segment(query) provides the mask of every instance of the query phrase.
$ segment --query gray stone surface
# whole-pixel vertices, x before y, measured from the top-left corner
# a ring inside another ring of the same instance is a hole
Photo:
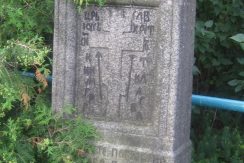
[[[97,152],[91,159],[91,163],[186,163],[191,161],[191,145],[189,137],[190,129],[192,73],[194,37],[195,7],[195,0],[110,0],[107,6],[101,7],[91,6],[78,13],[72,3],[67,0],[56,0],[55,5],[54,55],[53,80],[53,109],[58,112],[67,105],[75,105],[78,113],[82,113],[86,118],[91,120],[99,130],[103,137],[101,141],[97,142]]]

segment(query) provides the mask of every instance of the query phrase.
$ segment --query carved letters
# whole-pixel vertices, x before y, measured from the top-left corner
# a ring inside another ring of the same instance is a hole
[[[133,12],[127,12],[129,8],[124,8],[117,14],[112,15],[106,10],[94,10],[84,11],[82,18],[81,26],[82,34],[80,43],[84,53],[80,54],[84,56],[82,70],[84,78],[83,98],[82,110],[85,116],[92,118],[104,119],[113,119],[118,121],[143,122],[150,121],[152,113],[148,110],[153,106],[150,106],[153,102],[148,98],[151,90],[149,85],[154,81],[152,71],[153,73],[155,59],[153,55],[153,47],[152,47],[155,37],[154,33],[155,29],[154,25],[155,21],[153,17],[155,11],[152,9],[137,9]],[[124,21],[128,20],[126,29],[120,28],[112,33],[111,32],[114,18],[120,21]],[[119,61],[116,66],[112,66],[109,60],[109,56],[117,56]],[[111,78],[118,75],[119,81],[109,81],[105,76],[112,75]],[[109,97],[115,92],[118,96],[113,96],[113,100],[118,99],[116,103],[111,103]],[[114,86],[119,90],[110,89],[110,86]],[[104,19],[104,15],[111,18],[109,19]],[[106,108],[114,108],[113,112]],[[137,47],[130,46],[135,43]]]
[[[96,149],[96,157],[91,158],[92,161],[90,162],[95,163],[99,163],[103,162],[110,163],[119,163],[121,159],[122,160],[126,160],[131,163],[135,162],[148,163],[165,163],[165,160],[156,155],[143,153],[139,152],[132,151],[130,150],[122,149],[110,148],[102,146],[97,146]]]

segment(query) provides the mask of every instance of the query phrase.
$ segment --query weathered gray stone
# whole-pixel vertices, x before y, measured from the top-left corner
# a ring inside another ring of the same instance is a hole
[[[195,10],[195,0],[109,0],[108,5],[103,7],[89,6],[80,13],[76,11],[74,5],[67,0],[56,0],[55,7],[54,59],[53,76],[53,107],[55,111],[60,111],[65,105],[73,105],[77,108],[77,112],[82,113],[86,118],[90,119],[99,130],[103,137],[97,144],[97,152],[91,159],[91,163],[186,163],[191,161],[191,145],[189,137],[190,129],[191,97],[193,45]]]

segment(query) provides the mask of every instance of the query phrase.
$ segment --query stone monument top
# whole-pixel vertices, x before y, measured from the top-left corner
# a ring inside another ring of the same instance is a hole
[[[94,5],[87,7],[79,13],[69,0],[55,0],[55,18],[53,84],[53,110],[58,111],[67,105],[74,105],[77,109],[77,113],[83,114],[86,118],[91,120],[98,129],[102,135],[103,139],[97,143],[97,152],[91,159],[91,163],[185,163],[190,162],[191,145],[189,137],[190,129],[192,69],[194,39],[195,0],[108,0],[106,6],[98,7]]]

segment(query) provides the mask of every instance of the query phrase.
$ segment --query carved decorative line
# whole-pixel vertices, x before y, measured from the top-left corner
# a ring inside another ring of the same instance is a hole
[[[109,33],[112,31],[102,30],[102,32]]]
[[[97,58],[98,66],[98,70],[99,84],[99,90],[100,100],[102,100],[102,81],[101,74],[102,76],[101,62],[102,54],[99,52],[98,51],[95,57]]]
[[[130,68],[128,76],[128,82],[126,90],[126,100],[128,103],[130,88],[131,82],[131,78],[133,66],[134,62],[133,62],[135,57],[137,56],[135,55],[129,55],[131,63],[130,64]]]
[[[120,62],[120,67],[119,72],[121,80],[122,78],[122,71],[123,67],[122,69],[123,59],[123,50],[121,51]]]
[[[128,52],[135,53],[140,52],[144,52],[144,50],[122,50],[122,52]]]
[[[119,70],[120,78],[122,78],[122,74],[123,68],[122,69],[123,60],[123,56],[124,52],[137,53],[145,52],[142,50],[136,50],[138,51],[134,50],[123,50],[121,51],[120,62],[120,69]]]
[[[119,94],[119,98],[118,102],[119,100],[118,109],[118,117],[121,118],[121,101],[124,96],[125,98],[125,95]]]
[[[109,50],[109,48],[107,47],[90,47],[90,49],[104,49]]]

